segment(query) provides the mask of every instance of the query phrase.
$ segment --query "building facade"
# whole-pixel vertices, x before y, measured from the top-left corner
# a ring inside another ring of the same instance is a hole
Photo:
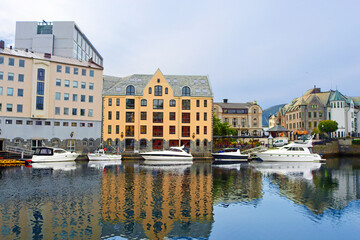
[[[101,132],[102,98],[102,78],[103,68],[94,63],[40,53],[4,48],[4,42],[0,41],[0,146],[2,151],[7,147],[16,147],[30,149],[43,145],[66,148],[70,150],[87,151],[98,146],[100,142]]]
[[[223,99],[225,100],[221,103],[214,103],[214,112],[219,119],[223,122],[228,122],[233,129],[237,130],[238,136],[255,136],[260,137],[263,135],[262,120],[262,109],[255,101],[252,103],[249,102],[245,103],[229,103],[227,99]]]
[[[18,21],[16,24],[15,49],[19,49],[24,50],[28,49],[30,51],[42,53],[49,53],[56,56],[68,57],[84,61],[88,61],[90,59],[97,64],[103,66],[103,58],[85,35],[73,21],[35,22],[37,21]]]
[[[321,92],[321,88],[315,88],[308,90],[305,94],[298,98],[296,98],[290,103],[280,109],[276,117],[276,122],[290,131],[288,137],[295,139],[305,134],[312,134],[315,128],[318,128],[319,121],[326,120],[335,120],[338,124],[338,130],[332,134],[332,137],[358,136],[359,132],[358,128],[359,124],[359,110],[360,102],[358,102],[359,98],[355,98],[347,97],[336,90],[336,91],[331,90],[325,92]]]
[[[180,146],[184,145],[191,148],[191,152],[207,152],[211,151],[212,130],[212,105],[213,97],[208,78],[203,76],[164,75],[158,69],[154,75],[133,75],[122,78],[108,76],[104,76],[103,105],[103,132],[102,136],[106,146],[114,148],[119,148],[123,151],[142,151],[159,150],[167,148],[171,146]]]

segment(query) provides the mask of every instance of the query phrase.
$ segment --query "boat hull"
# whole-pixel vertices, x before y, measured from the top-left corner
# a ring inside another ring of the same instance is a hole
[[[213,153],[212,155],[215,161],[218,162],[244,162],[248,161],[248,157],[250,156],[244,154],[242,155],[237,155],[221,154]]]
[[[121,155],[100,155],[92,154],[88,154],[89,161],[114,161],[121,160]]]
[[[317,154],[289,154],[269,153],[256,153],[257,157],[261,160],[265,162],[307,162],[322,161],[321,156]]]
[[[193,158],[190,154],[190,156],[186,155],[170,155],[154,154],[148,153],[150,154],[145,153],[140,155],[145,159],[144,163],[146,164],[153,165],[163,165],[182,164],[192,164]]]
[[[36,156],[34,155],[31,160],[34,163],[38,163],[55,162],[64,162],[75,161],[75,160],[79,155],[80,154],[72,153],[68,153],[66,154],[60,154],[52,156]]]

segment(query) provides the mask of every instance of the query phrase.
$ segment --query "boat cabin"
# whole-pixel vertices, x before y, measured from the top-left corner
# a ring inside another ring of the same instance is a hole
[[[32,155],[41,156],[51,156],[55,154],[67,153],[66,152],[66,151],[62,149],[53,148],[45,147],[38,147],[37,149],[36,147],[34,154]]]

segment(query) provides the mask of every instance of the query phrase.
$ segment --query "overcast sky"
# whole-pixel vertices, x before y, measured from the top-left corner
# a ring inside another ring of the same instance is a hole
[[[349,96],[360,96],[360,0],[288,0],[204,1],[142,0],[117,1],[69,0],[42,0],[2,0],[0,10],[0,39],[4,39],[8,45],[15,43],[15,21],[75,21],[81,29],[104,58],[104,74],[122,77],[133,74],[153,74],[159,67],[164,74],[193,75],[208,75],[212,86],[215,101],[220,101],[224,98],[228,98],[230,102],[246,102],[256,100],[263,109],[278,104],[287,103],[315,85],[325,91],[336,89]]]

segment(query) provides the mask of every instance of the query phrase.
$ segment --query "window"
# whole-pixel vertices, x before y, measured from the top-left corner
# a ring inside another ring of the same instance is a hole
[[[168,94],[168,88],[166,86],[165,90],[165,94]]]
[[[163,135],[163,126],[153,126],[153,137],[162,137]]]
[[[190,88],[186,86],[182,88],[182,96],[190,96]]]
[[[120,114],[120,112],[118,111],[116,111],[116,120],[119,120]]]
[[[57,72],[62,72],[62,66],[61,65],[57,65]]]
[[[119,125],[116,125],[116,134],[119,134],[120,130],[119,129]],[[118,144],[117,143],[117,145],[118,145]]]
[[[171,101],[170,99],[170,107],[175,107],[176,105],[176,101],[172,99]]]
[[[74,75],[78,75],[78,68],[74,68],[74,72],[73,70]]]
[[[86,100],[86,96],[85,95],[81,95],[81,102],[85,102]]]
[[[7,112],[12,112],[13,105],[11,104],[7,104],[6,106]]]
[[[112,111],[108,111],[108,120],[112,120]]]
[[[146,139],[141,139],[140,142],[140,149],[145,149],[147,147],[147,143]]]
[[[67,101],[69,100],[69,93],[64,93],[64,100]]]
[[[152,88],[149,88],[148,91],[149,94],[152,94]]]
[[[314,112],[313,115],[315,119],[317,116],[317,112]]]
[[[0,64],[4,64],[4,57],[2,56],[0,56]]]
[[[70,68],[71,67],[67,66],[65,68],[65,73],[70,74]]]
[[[204,107],[207,107],[207,100],[204,100]]]
[[[89,83],[89,90],[93,90],[94,88],[94,83]]]
[[[311,118],[311,112],[308,112],[308,117]]]
[[[64,115],[69,115],[69,108],[64,108]]]
[[[147,120],[147,112],[141,112],[141,120]]]
[[[37,95],[44,95],[44,82],[37,82]]]
[[[0,86],[0,96],[3,95],[3,87]]]
[[[13,81],[14,79],[14,74],[12,73],[8,73],[8,81]]]
[[[60,107],[55,107],[55,115],[60,115]]]
[[[72,108],[72,115],[77,115],[77,108]]]
[[[154,88],[154,92],[155,96],[162,96],[162,86],[155,86]]]
[[[169,120],[176,120],[176,116],[175,112],[170,112],[169,115]]]
[[[127,86],[126,91],[126,95],[135,95],[135,87],[131,85],[129,86]]]
[[[182,126],[182,137],[190,137],[190,126]]]
[[[126,109],[134,109],[135,107],[135,99],[126,99]]]
[[[200,127],[198,126],[196,126],[196,134],[200,134]]]
[[[147,130],[146,125],[141,125],[140,128],[140,134],[146,134],[147,131],[145,130]]]
[[[60,122],[54,122],[54,126],[60,126]],[[32,125],[32,122],[31,120],[31,124],[29,124],[27,125]],[[29,122],[28,120],[27,124],[28,123]]]
[[[147,100],[146,99],[142,99],[141,102],[141,106],[147,106]]]
[[[89,109],[88,111],[88,115],[89,117],[93,117],[93,109]]]
[[[120,99],[118,97],[116,100],[116,106],[120,106]]]
[[[13,88],[7,88],[7,96],[13,96]]]
[[[207,132],[207,126],[204,126],[204,133],[206,136]]]
[[[78,81],[73,81],[73,88],[78,88]]]
[[[61,79],[56,79],[56,86],[61,86]]]
[[[200,100],[196,100],[196,107],[200,107]]]
[[[18,82],[24,82],[24,75],[22,74],[18,74]]]
[[[169,134],[175,134],[175,126],[169,126]]]
[[[163,100],[161,99],[154,99],[153,102],[153,109],[163,109]]]
[[[190,110],[190,100],[182,100],[182,110]]]
[[[23,97],[23,89],[18,89],[18,95],[17,93],[18,97]]]
[[[108,101],[108,106],[112,106],[112,98],[109,98]]]
[[[60,100],[61,96],[61,93],[60,92],[56,92],[55,95],[55,100]]]
[[[93,103],[93,96],[89,96],[89,103]]]
[[[89,73],[90,77],[94,77],[94,70],[89,70]]]
[[[108,134],[111,134],[111,125],[108,125]]]
[[[182,113],[182,123],[190,123],[190,113]]]
[[[35,124],[39,126],[42,125],[42,121],[35,121]]]
[[[204,121],[207,121],[207,112],[205,112],[204,115]],[[257,120],[255,119],[254,119],[255,121]]]
[[[161,112],[153,112],[153,122],[156,123],[163,123],[163,113]]]
[[[82,76],[86,76],[86,69],[82,69]]]
[[[14,66],[14,58],[9,58],[8,61],[8,65],[10,66]]]
[[[78,95],[77,94],[73,94],[73,100],[74,102],[78,101]]]
[[[200,119],[200,113],[198,111],[196,114],[196,120],[199,121]]]
[[[134,137],[134,126],[125,126],[125,136],[130,137]]]
[[[21,104],[17,104],[17,112],[21,113],[22,111],[23,113],[23,105]]]
[[[310,121],[308,124],[308,125],[310,129],[312,125]]]
[[[70,80],[65,80],[64,86],[66,87],[70,87]]]
[[[23,123],[23,121],[21,120],[16,120],[16,124],[18,125],[22,125]]]
[[[8,119],[6,119],[5,122],[5,124],[12,124],[12,120]]]
[[[130,122],[133,123],[134,121],[134,112],[126,112],[126,122]]]
[[[3,80],[3,72],[0,72],[0,80]]]

